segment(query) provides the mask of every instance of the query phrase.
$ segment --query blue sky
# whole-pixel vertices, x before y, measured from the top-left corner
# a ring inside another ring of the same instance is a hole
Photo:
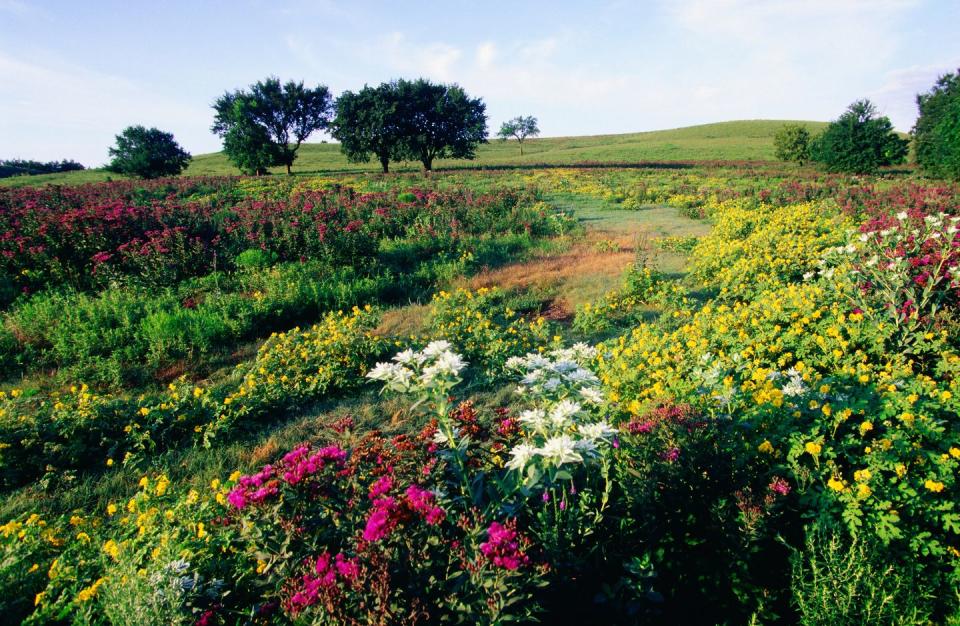
[[[631,132],[734,119],[833,119],[854,99],[870,96],[899,129],[909,130],[915,118],[914,94],[929,87],[939,74],[960,68],[960,2],[947,0],[673,0],[586,2],[485,1],[414,2],[214,0],[187,2],[0,0],[0,158],[77,159],[90,166],[103,163],[114,137],[124,126],[140,123],[170,131],[194,155],[219,149],[219,140],[209,132],[212,101],[225,90],[242,87],[269,75],[326,84],[336,93],[393,78],[421,76],[458,83],[487,102],[491,128],[519,113],[536,115],[545,136]]]

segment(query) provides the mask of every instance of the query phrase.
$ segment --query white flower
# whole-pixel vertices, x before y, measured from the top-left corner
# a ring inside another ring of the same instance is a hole
[[[811,271],[803,274],[803,280],[808,281],[815,276],[815,272]]]
[[[506,467],[509,469],[521,471],[537,454],[537,448],[527,444],[519,444],[510,450],[511,459],[507,462]]]
[[[579,390],[579,392],[586,402],[596,405],[602,405],[604,401],[603,393],[592,387],[584,387]]]
[[[564,434],[550,438],[544,443],[542,447],[536,449],[536,454],[542,457],[547,461],[559,467],[564,464],[571,463],[583,463],[583,457],[577,450],[577,442],[572,439],[569,435]]]
[[[553,377],[546,381],[543,386],[545,391],[553,391],[558,388],[561,384],[561,379]]]
[[[617,430],[605,421],[589,424],[582,424],[578,426],[579,433],[585,438],[592,441],[600,439],[606,439],[616,434]]]
[[[450,351],[452,346],[447,340],[438,340],[430,343],[423,349],[422,354],[428,357],[437,356],[444,352]]]
[[[397,354],[393,357],[393,360],[400,364],[407,365],[423,362],[424,358],[421,354],[416,352],[411,349],[407,349]]]
[[[531,409],[520,412],[519,419],[520,422],[529,426],[532,430],[541,431],[546,427],[546,415],[544,411],[539,409]]]
[[[579,403],[571,400],[565,399],[554,405],[550,412],[550,419],[556,426],[561,427],[567,423],[575,415],[581,411],[582,407]]]
[[[900,212],[896,214],[896,218],[901,221],[905,220],[909,217],[908,216],[907,212],[903,211]]]

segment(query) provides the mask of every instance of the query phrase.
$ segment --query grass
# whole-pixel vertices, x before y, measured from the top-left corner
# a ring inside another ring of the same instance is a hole
[[[532,139],[526,141],[522,157],[515,142],[493,141],[480,147],[475,161],[438,160],[434,168],[532,167],[536,165],[569,165],[587,163],[625,163],[729,160],[736,161],[774,160],[772,137],[787,120],[743,120],[700,125],[668,130],[623,134]],[[349,164],[341,153],[337,144],[309,143],[301,147],[294,168],[294,174],[323,174],[328,173],[378,171],[380,167],[374,162],[363,164]],[[77,172],[0,179],[0,186],[59,184],[77,184],[123,178],[102,170],[86,170]],[[222,153],[196,155],[184,175],[190,176],[239,174],[238,170],[230,164]],[[419,170],[419,163],[400,163],[393,166],[394,171]],[[816,133],[826,126],[825,122],[800,122]],[[273,168],[272,173],[281,174],[284,168]]]

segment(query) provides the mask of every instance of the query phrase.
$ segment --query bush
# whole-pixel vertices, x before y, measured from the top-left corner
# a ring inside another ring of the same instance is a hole
[[[780,160],[799,163],[801,165],[810,158],[810,142],[811,138],[809,130],[805,126],[798,124],[786,124],[775,133],[774,140],[775,156]]]
[[[822,163],[828,171],[862,174],[874,172],[880,167],[902,163],[906,158],[909,142],[897,135],[888,117],[877,117],[876,107],[869,100],[861,100],[853,103],[836,121],[832,122],[822,134],[815,139],[811,146],[811,156],[812,160]]]

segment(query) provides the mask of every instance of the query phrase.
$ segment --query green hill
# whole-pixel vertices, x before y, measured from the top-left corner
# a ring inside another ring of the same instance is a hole
[[[624,163],[647,161],[736,160],[770,160],[774,158],[772,140],[774,134],[787,120],[743,120],[700,125],[668,130],[621,134],[531,139],[525,143],[524,155],[520,157],[517,143],[494,141],[480,147],[475,161],[442,160],[435,162],[435,168],[527,165],[565,165],[589,162]],[[373,161],[367,164],[350,164],[340,152],[338,144],[311,143],[301,146],[294,168],[296,174],[378,171],[378,165]],[[0,180],[0,184],[14,186],[54,183],[73,184],[107,179],[110,174],[101,169]],[[221,152],[195,156],[185,175],[225,175],[238,173]],[[814,133],[826,126],[825,122],[801,122]],[[419,163],[400,163],[393,166],[395,170],[419,169]],[[274,173],[282,173],[284,168],[275,168]]]

